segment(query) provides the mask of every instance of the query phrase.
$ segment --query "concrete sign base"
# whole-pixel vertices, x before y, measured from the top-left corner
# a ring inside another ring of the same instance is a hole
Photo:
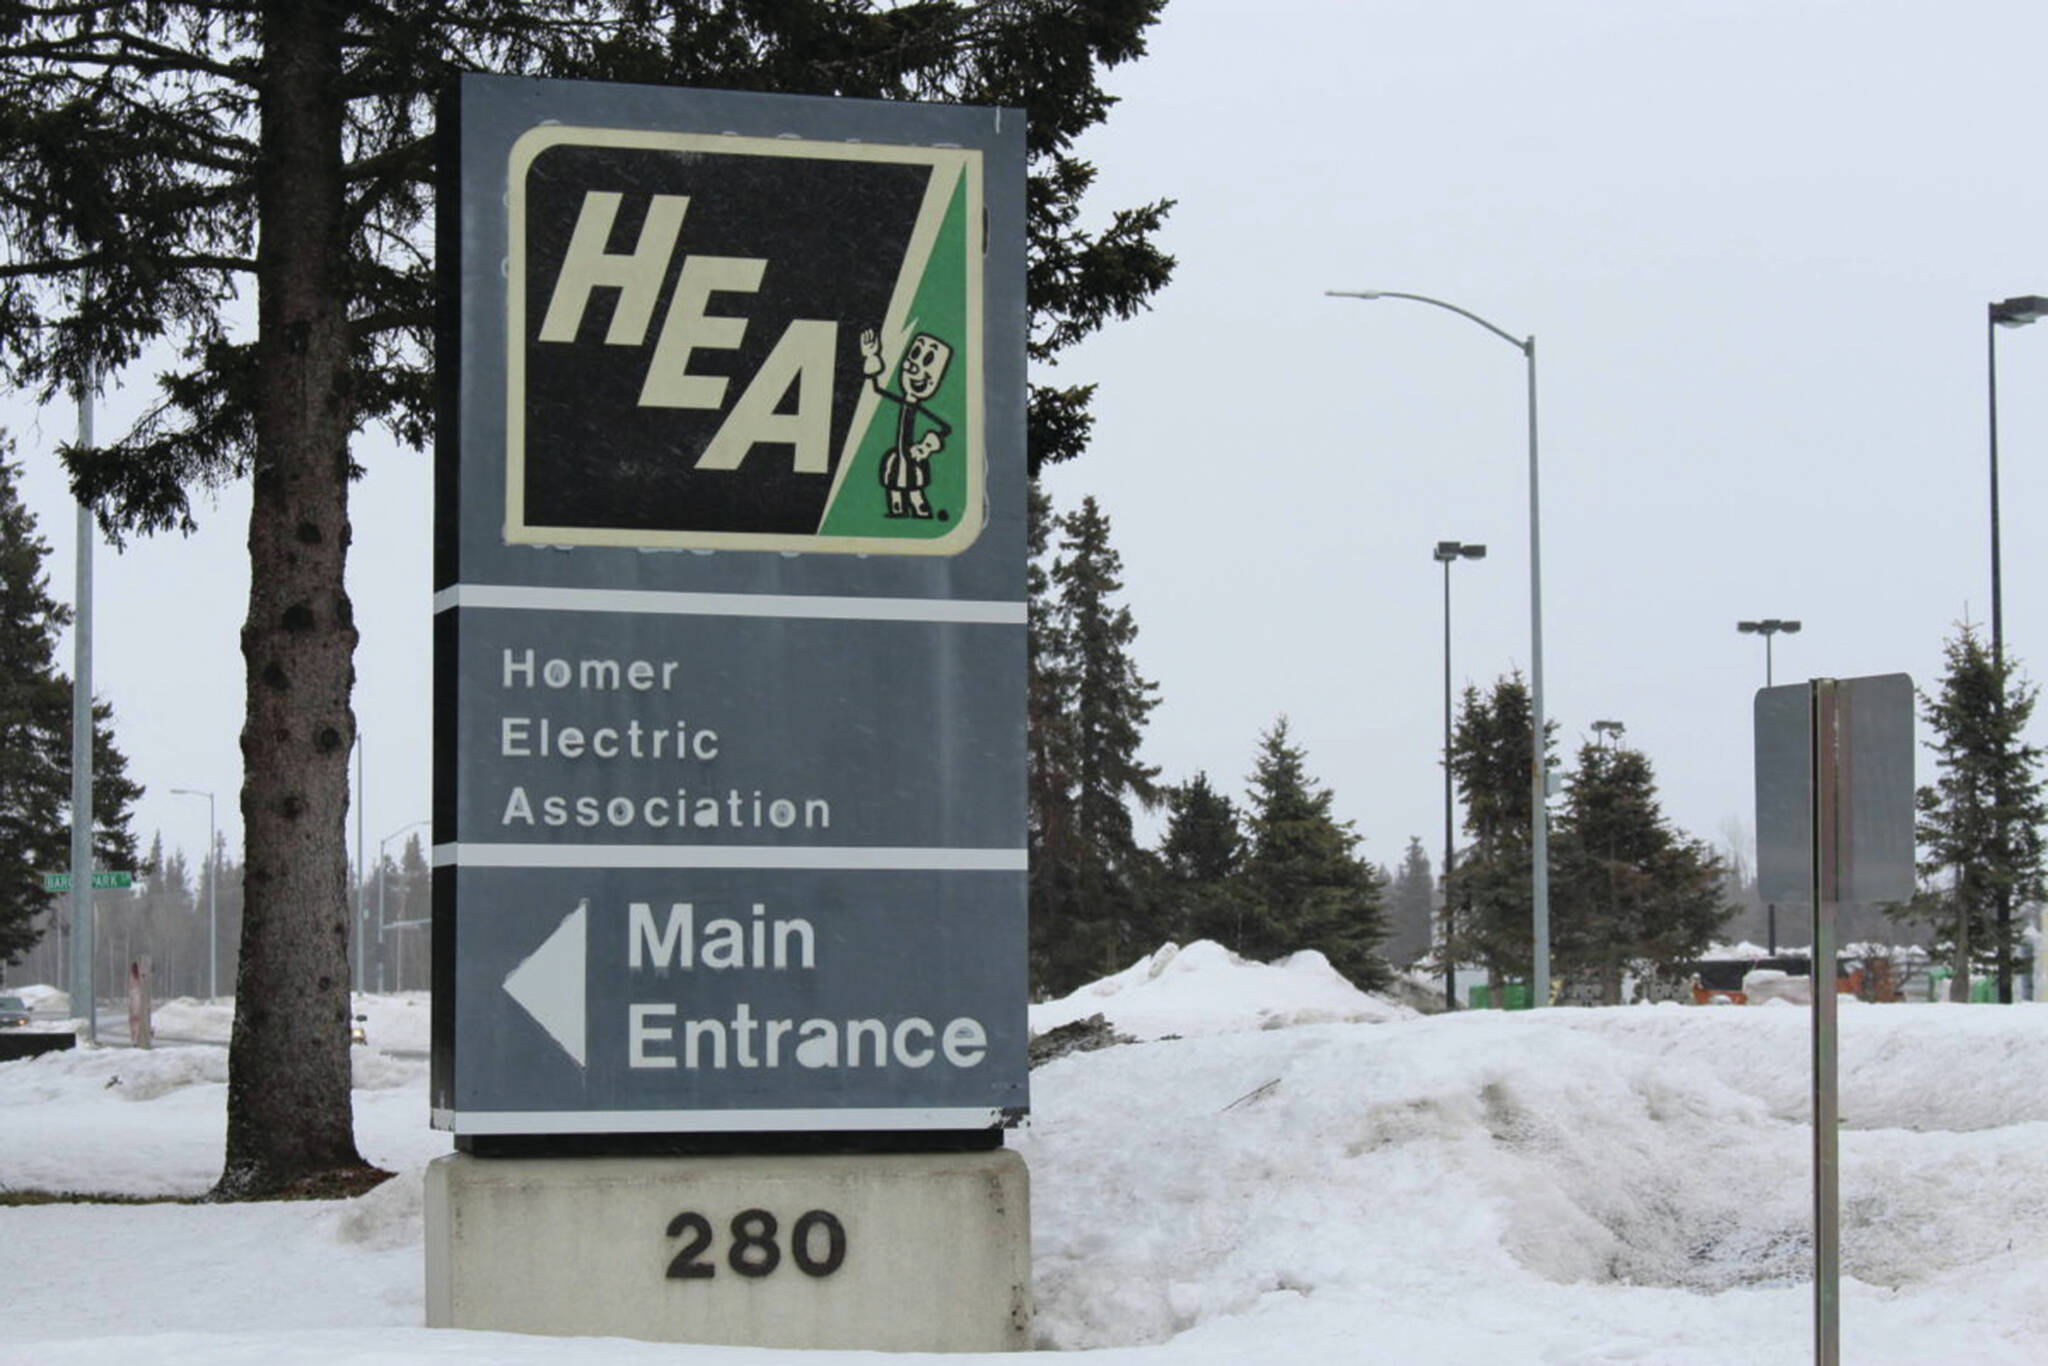
[[[435,1327],[772,1347],[937,1352],[1020,1350],[1028,1348],[1031,1310],[1028,1170],[1014,1151],[770,1157],[484,1159],[457,1153],[430,1163],[426,1178],[426,1323]]]

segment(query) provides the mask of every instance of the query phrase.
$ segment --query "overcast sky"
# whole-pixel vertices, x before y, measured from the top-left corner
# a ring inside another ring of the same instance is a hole
[[[1392,864],[1413,834],[1440,860],[1443,603],[1437,539],[1486,543],[1487,559],[1453,566],[1454,678],[1482,685],[1531,661],[1526,363],[1514,347],[1454,314],[1417,303],[1327,299],[1324,290],[1377,288],[1440,296],[1538,343],[1546,694],[1568,759],[1597,719],[1616,719],[1655,762],[1670,817],[1713,842],[1752,818],[1750,703],[1764,676],[1764,645],[1735,631],[1738,618],[1798,617],[1806,628],[1775,647],[1779,682],[1903,671],[1931,686],[1955,622],[1989,616],[1985,305],[2048,287],[2048,180],[2037,171],[2043,115],[2028,63],[2048,46],[2048,9],[2034,0],[1658,0],[1171,1],[1147,58],[1110,79],[1123,104],[1083,149],[1101,168],[1098,211],[1162,196],[1180,201],[1163,238],[1180,270],[1155,310],[1076,350],[1051,378],[1101,384],[1094,449],[1049,481],[1062,509],[1092,492],[1112,518],[1144,671],[1161,689],[1145,752],[1174,781],[1200,770],[1239,794],[1261,731],[1283,712],[1372,859]],[[97,553],[95,679],[146,795],[136,825],[200,856],[207,804],[168,789],[212,790],[230,842],[239,849],[240,624],[246,609],[246,490],[201,503],[202,532]],[[429,813],[430,458],[365,440],[349,580],[362,633],[356,698],[365,742],[367,855]],[[2048,326],[2000,333],[2006,643],[2024,666],[2048,656]],[[73,412],[6,409],[60,598],[73,593],[73,514],[52,452],[73,434]],[[141,402],[133,389],[108,395],[103,435]]]

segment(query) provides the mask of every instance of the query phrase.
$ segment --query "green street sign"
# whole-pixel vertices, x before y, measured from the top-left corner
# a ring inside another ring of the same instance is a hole
[[[91,887],[96,890],[127,889],[133,886],[133,874],[129,871],[96,871],[91,874]],[[70,873],[44,873],[43,878],[43,891],[48,892],[62,892],[71,890],[72,878]]]

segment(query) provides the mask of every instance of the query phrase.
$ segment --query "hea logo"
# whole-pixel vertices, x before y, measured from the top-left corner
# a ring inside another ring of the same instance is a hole
[[[516,543],[952,554],[966,547],[984,521],[980,155],[975,151],[554,127],[531,130],[513,149],[507,289],[506,540]]]
[[[706,410],[724,415],[720,426],[695,463],[699,469],[736,470],[755,445],[784,442],[795,448],[794,469],[808,473],[827,474],[830,403],[839,326],[833,320],[792,319],[733,407],[727,408],[728,377],[688,372],[693,350],[736,349],[746,337],[748,318],[710,312],[713,293],[758,293],[770,263],[762,258],[689,255],[684,257],[637,401],[640,407]],[[588,190],[537,337],[543,343],[574,344],[593,293],[601,286],[619,291],[604,344],[641,348],[691,201],[687,195],[652,195],[635,248],[625,256],[606,252],[624,193]],[[776,409],[793,389],[796,409],[786,415]]]

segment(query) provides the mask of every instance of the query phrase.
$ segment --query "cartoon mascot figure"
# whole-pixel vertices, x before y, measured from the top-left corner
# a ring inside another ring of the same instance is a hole
[[[878,396],[897,404],[898,416],[894,440],[880,465],[880,482],[887,496],[887,517],[929,519],[934,515],[925,492],[931,481],[931,459],[942,450],[953,428],[926,405],[939,389],[953,354],[951,345],[928,333],[916,333],[905,348],[898,371],[902,393],[891,392],[881,380],[885,367],[877,331],[868,328],[860,334],[863,373]],[[926,430],[919,435],[920,419]]]

